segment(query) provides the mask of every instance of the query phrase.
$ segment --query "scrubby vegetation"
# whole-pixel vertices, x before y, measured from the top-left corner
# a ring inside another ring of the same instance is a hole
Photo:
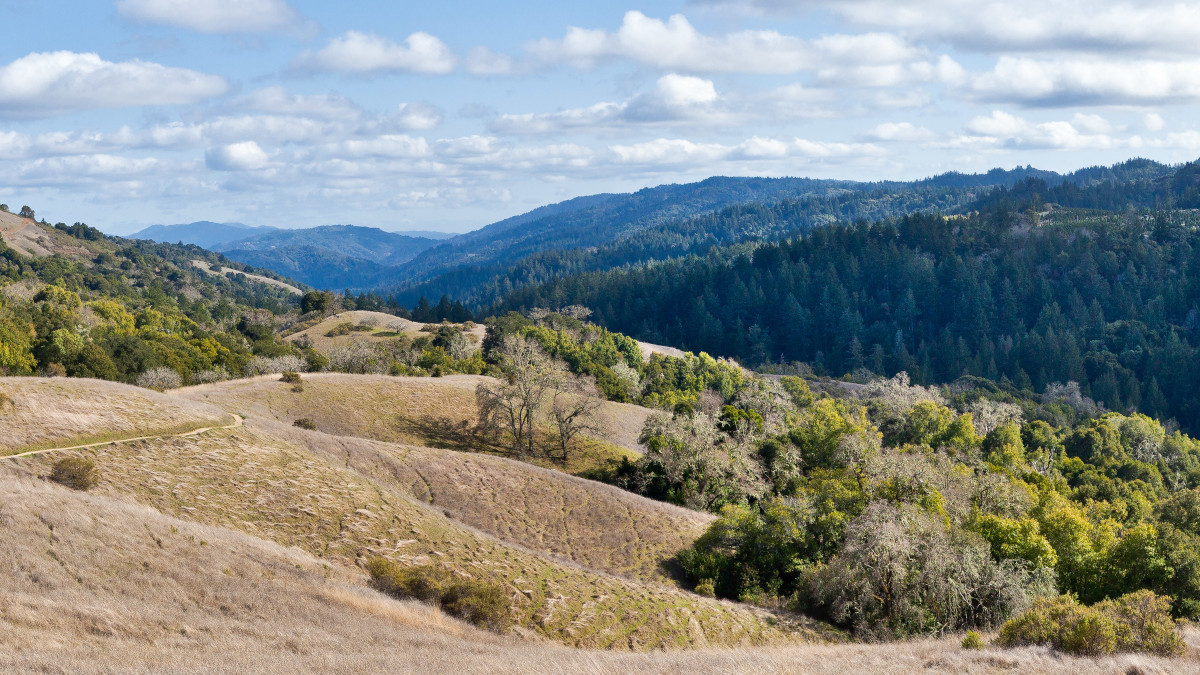
[[[456,579],[449,572],[432,565],[405,567],[379,556],[368,560],[367,567],[373,581],[379,590],[399,598],[411,598],[439,606],[447,613],[484,628],[497,632],[503,632],[513,623],[511,610],[508,598],[502,587],[496,584],[466,579]]]
[[[86,491],[95,485],[98,481],[98,472],[92,459],[80,456],[72,456],[60,459],[54,462],[50,475],[51,480],[75,490]]]
[[[1097,656],[1119,651],[1144,652],[1167,656],[1182,654],[1185,649],[1170,611],[1171,601],[1146,589],[1111,600],[1106,600],[1090,607],[1083,606],[1070,596],[1038,599],[1030,609],[1009,621],[1002,627],[998,641],[1001,646],[1046,645],[1070,654]]]

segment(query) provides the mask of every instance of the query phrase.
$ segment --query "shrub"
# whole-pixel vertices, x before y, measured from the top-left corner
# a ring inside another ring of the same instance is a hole
[[[355,326],[350,322],[340,322],[333,327],[326,333],[326,337],[336,337],[350,334],[351,332],[355,330]]]
[[[980,633],[972,630],[967,632],[961,643],[962,649],[977,650],[982,649],[986,646]]]
[[[42,371],[42,377],[64,377],[67,375],[65,367],[61,363],[52,362],[46,364]]]
[[[137,386],[162,391],[175,388],[182,386],[182,379],[177,371],[168,367],[158,367],[146,371],[140,374],[136,381]]]
[[[316,430],[318,425],[310,418],[299,418],[294,421],[293,426],[307,430]]]
[[[1090,607],[1080,605],[1073,597],[1038,598],[1030,609],[1003,625],[998,642],[1005,646],[1030,645],[1048,645],[1062,652],[1083,655],[1102,655],[1117,651],[1132,652],[1148,652],[1166,656],[1183,654],[1184,646],[1176,624],[1170,615],[1170,599],[1142,589],[1113,600],[1107,600]]]
[[[398,598],[410,598],[433,604],[437,604],[447,613],[477,625],[500,633],[512,624],[510,602],[502,587],[497,584],[473,580],[455,580],[447,571],[432,565],[405,567],[381,557],[374,557],[368,561],[367,568],[377,589]]]
[[[694,591],[698,594],[707,597],[715,597],[715,583],[712,577],[701,581],[695,586]]]
[[[299,373],[292,371],[283,372],[280,381],[282,382],[296,384],[300,383],[302,379]]]
[[[304,391],[304,387],[303,383],[298,382],[292,386],[291,391],[297,393],[301,393]]]
[[[4,393],[0,392],[0,414],[6,411],[10,408],[14,407],[15,404],[10,396]]]
[[[509,600],[502,587],[497,584],[471,580],[455,582],[447,588],[441,597],[441,606],[446,612],[478,626],[497,632],[502,632],[512,624],[511,612]]]
[[[50,475],[50,479],[72,489],[84,491],[94,486],[98,480],[98,474],[93,461],[87,457],[74,456],[60,459],[55,462]]]

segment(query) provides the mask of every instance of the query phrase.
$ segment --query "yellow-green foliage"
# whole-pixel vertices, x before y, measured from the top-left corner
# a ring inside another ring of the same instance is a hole
[[[404,567],[383,557],[374,557],[368,561],[367,567],[374,583],[381,591],[400,598],[413,598],[427,603],[440,605],[444,611],[481,627],[501,633],[513,624],[509,600],[502,587],[496,584],[455,578],[447,571],[432,565]]]
[[[54,463],[50,476],[51,480],[76,490],[86,490],[94,486],[98,480],[98,475],[93,460],[85,457],[72,456],[60,459]]]
[[[1147,590],[1140,590],[1113,600],[1107,600],[1090,607],[1081,605],[1071,597],[1038,598],[1030,609],[1002,626],[998,643],[1004,646],[1047,645],[1066,653],[1093,656],[1118,652],[1148,652],[1165,656],[1182,654],[1185,648],[1175,621],[1170,616],[1170,599]]]
[[[979,532],[991,545],[993,556],[1000,560],[1015,559],[1024,561],[1033,567],[1042,567],[1053,568],[1058,562],[1057,554],[1047,539],[1041,534],[1038,522],[1030,518],[1013,519],[997,515],[989,514],[978,517],[975,526]]]
[[[972,630],[967,632],[961,643],[963,649],[975,650],[982,649],[986,646],[980,633]]]

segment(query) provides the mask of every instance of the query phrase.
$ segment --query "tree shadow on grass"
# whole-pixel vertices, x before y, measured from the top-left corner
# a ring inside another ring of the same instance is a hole
[[[401,417],[397,419],[396,429],[402,433],[419,438],[421,443],[430,447],[468,452],[492,452],[496,449],[482,437],[471,423],[465,420],[457,421],[445,418],[430,417],[410,418]]]

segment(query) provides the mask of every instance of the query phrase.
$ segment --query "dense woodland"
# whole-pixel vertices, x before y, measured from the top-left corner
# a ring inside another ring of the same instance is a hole
[[[1182,209],[1114,212],[1045,207],[1044,183],[1030,182],[994,196],[966,215],[913,214],[899,219],[821,227],[800,238],[759,245],[736,245],[680,260],[576,275],[514,293],[503,305],[510,308],[580,304],[593,309],[598,323],[649,341],[733,357],[752,365],[806,362],[819,374],[871,373],[888,376],[904,371],[919,383],[949,382],[965,375],[989,378],[1014,391],[1043,392],[1051,383],[1079,382],[1084,393],[1113,411],[1141,411],[1163,419],[1173,418],[1193,432],[1200,413],[1195,354],[1200,332],[1200,236],[1196,214]],[[1163,195],[1185,200],[1195,191],[1195,178],[1174,178]],[[1085,190],[1061,185],[1084,203],[1116,190],[1110,182]]]
[[[675,559],[678,571],[695,592],[803,612],[851,629],[860,637],[889,638],[1005,625],[1001,640],[1011,644],[1045,643],[1094,654],[1126,649],[1174,653],[1182,648],[1168,615],[1197,618],[1200,609],[1200,443],[1144,415],[1105,412],[1073,383],[1052,387],[1042,396],[1015,396],[981,378],[965,378],[947,387],[914,386],[904,374],[851,388],[824,381],[820,394],[804,378],[756,376],[707,355],[654,356],[644,364],[630,338],[578,320],[587,310],[574,306],[562,314],[511,315],[490,321],[484,358],[506,371],[511,398],[535,389],[540,375],[563,366],[613,400],[632,401],[663,410],[648,420],[640,437],[648,452],[611,469],[602,479],[650,497],[720,514],[708,532]],[[542,356],[514,361],[517,350]],[[519,431],[532,446],[531,427]],[[517,443],[513,451],[523,457],[529,450]]]

